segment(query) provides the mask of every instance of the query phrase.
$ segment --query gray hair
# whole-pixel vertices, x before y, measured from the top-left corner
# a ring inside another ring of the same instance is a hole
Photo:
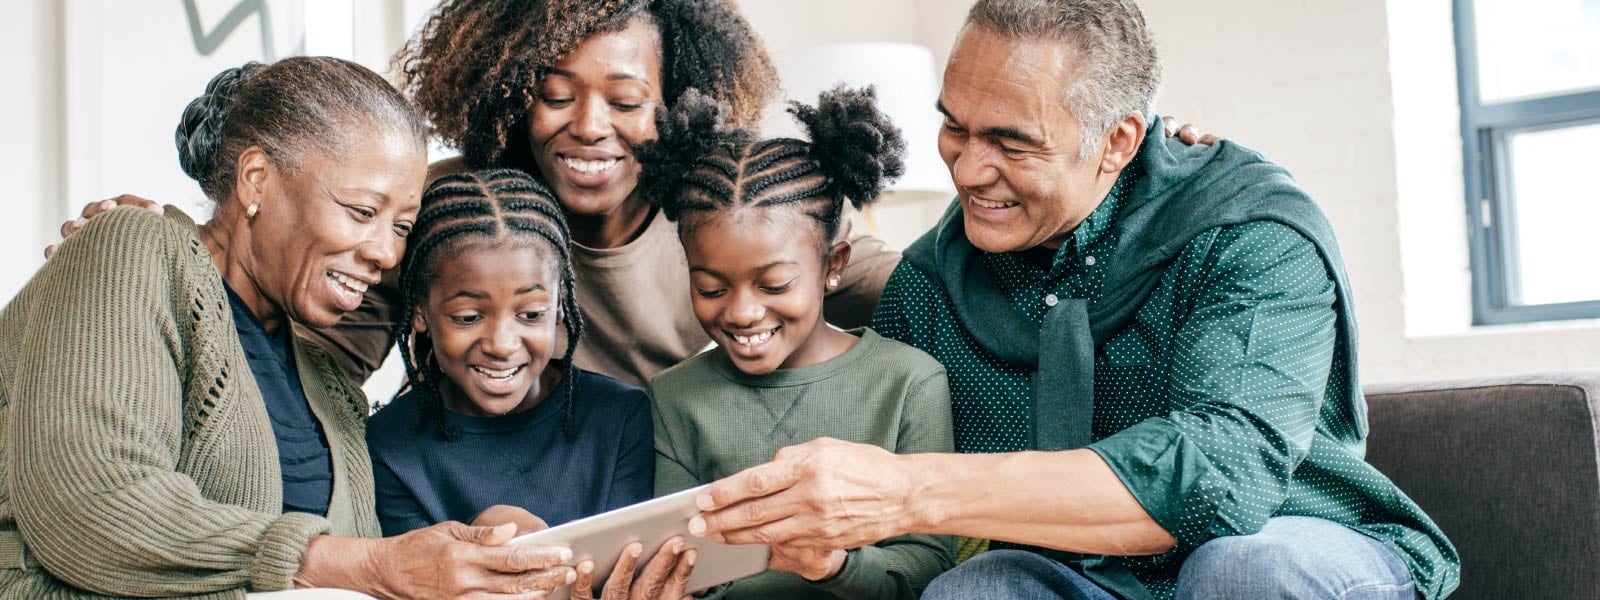
[[[1127,115],[1138,113],[1149,123],[1161,80],[1161,65],[1155,45],[1147,29],[1142,13],[1132,0],[978,0],[967,17],[967,24],[979,26],[1008,38],[1046,41],[1065,44],[1076,52],[1079,63],[1075,79],[1065,91],[1065,103],[1083,126],[1080,159],[1086,159],[1097,151],[1100,138]]]

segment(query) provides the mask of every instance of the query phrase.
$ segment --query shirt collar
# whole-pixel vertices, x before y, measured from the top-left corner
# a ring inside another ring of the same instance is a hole
[[[1069,265],[1073,263],[1072,259],[1085,253],[1092,247],[1104,239],[1115,223],[1120,208],[1131,193],[1141,174],[1138,161],[1134,161],[1124,168],[1111,189],[1096,209],[1091,212],[1073,231],[1069,240],[1055,252],[1051,262],[1051,272],[1060,273]]]

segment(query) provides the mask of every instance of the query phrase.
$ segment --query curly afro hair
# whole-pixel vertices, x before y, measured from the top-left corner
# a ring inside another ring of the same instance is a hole
[[[789,111],[809,134],[810,142],[789,138],[758,140],[748,128],[726,123],[727,108],[714,99],[690,90],[676,106],[660,108],[657,118],[659,139],[641,144],[634,152],[643,167],[639,187],[642,197],[662,209],[665,216],[691,228],[698,222],[690,216],[753,207],[791,207],[814,219],[821,229],[825,245],[831,244],[839,229],[843,205],[848,200],[859,209],[876,201],[888,183],[904,174],[905,143],[899,129],[877,108],[874,88],[850,89],[841,85],[821,94],[816,107],[793,102]]]
[[[469,167],[509,166],[525,168],[529,149],[527,112],[544,72],[593,35],[622,31],[637,18],[652,24],[661,38],[663,99],[670,107],[690,88],[697,88],[729,107],[735,123],[755,125],[777,86],[777,75],[760,40],[728,0],[445,0],[418,34],[394,57],[406,93],[413,98],[442,140],[461,151]]]

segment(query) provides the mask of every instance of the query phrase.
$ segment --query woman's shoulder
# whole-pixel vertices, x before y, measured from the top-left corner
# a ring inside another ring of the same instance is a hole
[[[119,207],[90,219],[80,231],[62,243],[58,256],[65,261],[105,258],[139,261],[172,257],[189,245],[194,252],[206,252],[200,243],[194,223],[189,217],[174,207],[167,207],[164,214],[157,214],[146,209],[135,207]]]
[[[393,442],[401,438],[413,436],[417,433],[418,395],[414,389],[400,395],[371,415],[368,420],[366,434],[370,446],[376,446],[380,442]]]
[[[575,391],[582,403],[622,412],[628,412],[649,405],[649,396],[645,391],[635,386],[604,374],[576,367],[574,373],[579,386]]]

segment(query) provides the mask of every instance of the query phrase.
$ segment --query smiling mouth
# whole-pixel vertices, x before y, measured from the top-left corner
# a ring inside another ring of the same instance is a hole
[[[500,382],[508,382],[521,372],[527,365],[522,365],[515,367],[504,369],[492,369],[474,365],[469,368],[493,381]]]
[[[969,199],[974,204],[982,208],[995,209],[1001,209],[1008,208],[1020,205],[1020,202],[998,202],[985,200],[974,196]]]
[[[781,325],[769,330],[753,335],[740,335],[725,331],[733,341],[742,346],[748,350],[753,350],[769,341],[777,331],[781,330]]]
[[[350,276],[334,271],[328,271],[328,276],[337,282],[344,288],[355,294],[364,294],[368,289],[370,284]]]
[[[587,175],[594,175],[606,172],[620,164],[621,159],[617,158],[594,160],[582,159],[562,156],[560,161],[568,168],[579,173]]]

